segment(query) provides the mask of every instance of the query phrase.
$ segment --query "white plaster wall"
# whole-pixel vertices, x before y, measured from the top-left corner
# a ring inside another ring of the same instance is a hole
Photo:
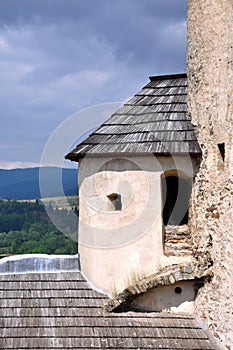
[[[86,276],[99,287],[113,293],[117,293],[137,280],[150,275],[160,270],[160,268],[177,262],[187,262],[190,257],[164,257],[162,240],[161,195],[161,182],[160,178],[163,172],[173,169],[179,171],[186,176],[193,177],[195,165],[190,158],[180,157],[169,158],[163,157],[157,158],[151,155],[143,157],[119,158],[102,158],[86,157],[79,164],[79,194],[80,198],[79,209],[79,250],[81,262],[81,269]],[[109,211],[109,200],[107,196],[112,193],[120,193],[122,200],[122,211]]]
[[[131,306],[139,310],[158,311],[186,312],[190,313],[194,313],[194,308],[195,288],[194,281],[183,281],[167,286],[162,286],[154,288],[140,296],[135,299],[131,304]],[[181,293],[176,293],[176,288],[181,288]]]

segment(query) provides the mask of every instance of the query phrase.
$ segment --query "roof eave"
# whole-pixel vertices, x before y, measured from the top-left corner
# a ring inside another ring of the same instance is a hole
[[[181,157],[189,156],[196,157],[201,156],[202,152],[175,152],[171,153],[167,152],[159,153],[151,153],[147,152],[141,153],[128,152],[130,153],[123,152],[119,152],[117,153],[80,153],[78,154],[70,153],[65,156],[65,159],[77,162],[81,159],[85,157],[93,158],[100,157],[128,157],[133,157],[144,156],[153,155],[157,157],[162,156],[160,157],[179,156],[183,156]]]

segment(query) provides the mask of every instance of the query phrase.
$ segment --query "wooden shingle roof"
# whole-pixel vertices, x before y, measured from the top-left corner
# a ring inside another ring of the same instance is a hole
[[[150,77],[150,82],[121,108],[117,111],[93,133],[65,157],[68,159],[76,161],[80,158],[86,155],[121,154],[130,153],[143,154],[147,153],[158,154],[200,154],[201,152],[190,117],[187,111],[187,79],[186,74],[178,74],[162,76]]]
[[[0,275],[0,348],[6,350],[28,350],[83,349],[131,349],[174,349],[215,349],[202,329],[193,317],[189,315],[180,315],[168,313],[138,313],[134,312],[110,313],[103,310],[102,306],[106,301],[106,296],[92,289],[80,272],[74,272],[4,274]]]

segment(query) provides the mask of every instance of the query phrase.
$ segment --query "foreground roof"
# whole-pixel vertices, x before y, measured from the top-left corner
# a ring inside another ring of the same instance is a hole
[[[86,155],[101,155],[109,153],[115,154],[132,153],[142,154],[146,153],[161,154],[181,154],[185,153],[196,154],[200,154],[201,152],[190,117],[187,111],[187,79],[186,74],[171,75],[150,77],[150,82],[145,86],[131,99],[125,103],[123,107],[116,112],[93,133],[65,157],[68,159],[76,161],[80,158]]]
[[[92,289],[80,272],[70,272],[11,274],[0,274],[0,327],[1,349],[29,350],[36,349],[50,350],[61,349],[142,349],[214,349],[206,334],[192,316],[167,313],[140,313],[134,312],[110,313],[103,310],[102,305],[106,303],[107,297],[99,292]]]

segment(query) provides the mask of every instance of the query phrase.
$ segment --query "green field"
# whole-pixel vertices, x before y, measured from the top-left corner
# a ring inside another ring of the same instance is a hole
[[[46,206],[50,204],[54,207],[53,208],[59,209],[63,209],[72,210],[75,206],[79,207],[79,196],[75,195],[77,196],[71,196],[63,197],[65,196],[59,197],[52,197],[40,199],[39,200],[41,202]],[[34,203],[38,200],[35,199],[31,200],[20,200],[17,202],[27,202]]]

